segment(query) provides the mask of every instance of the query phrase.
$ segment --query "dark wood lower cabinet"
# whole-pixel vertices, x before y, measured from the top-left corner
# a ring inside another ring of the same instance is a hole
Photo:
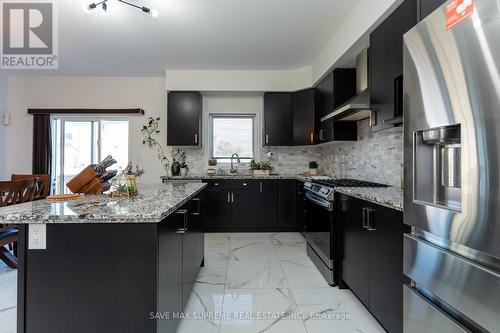
[[[258,222],[259,212],[255,204],[258,199],[258,190],[251,188],[245,188],[241,189],[234,189],[230,191],[231,200],[230,207],[230,225],[235,228],[250,228],[253,226],[258,226]]]
[[[205,193],[205,231],[297,231],[296,205],[297,198],[296,193],[297,180],[289,180],[265,179],[259,180],[254,179],[250,180],[205,180],[209,184]]]
[[[342,228],[341,274],[343,285],[349,287],[386,330],[391,333],[403,332],[403,304],[402,287],[406,280],[402,273],[403,259],[403,233],[409,232],[409,227],[403,224],[402,212],[341,194],[338,198],[340,202],[340,216]]]
[[[369,285],[370,287],[369,264],[370,256],[369,249],[369,245],[367,241],[368,235],[362,224],[362,213],[366,202],[346,196],[340,196],[340,214],[342,233],[341,237],[343,246],[341,265],[342,278],[365,306],[369,308]]]
[[[259,215],[258,220],[258,225],[263,228],[271,227],[276,226],[278,219],[278,209],[277,209],[279,194],[279,180],[260,180],[259,183],[259,191],[257,201],[257,210]]]
[[[178,213],[182,218],[184,224],[181,232],[182,238],[182,278],[183,282],[182,293],[182,305],[184,309],[188,302],[190,295],[199,272],[200,266],[204,259],[204,229],[203,220],[201,214],[201,198],[194,198],[180,209]]]
[[[177,214],[169,216],[170,224],[159,225],[158,252],[168,256],[163,262],[159,262],[158,277],[158,290],[159,294],[158,301],[158,309],[166,313],[178,313],[182,311],[183,307],[183,300],[185,297],[186,291],[183,274],[186,269],[183,268],[183,253],[184,249],[183,240],[183,235],[178,232],[179,227],[183,222],[183,216]],[[172,318],[169,320],[159,320],[158,323],[159,332],[175,332],[179,324],[179,319]]]
[[[305,205],[306,200],[304,190],[304,182],[300,181],[296,181],[296,204],[295,208],[296,218],[296,222],[297,230],[299,231],[303,231],[304,229],[306,213],[306,203]]]
[[[278,203],[279,216],[278,225],[285,227],[297,227],[296,202],[297,198],[296,189],[296,180],[286,180],[284,179],[279,181],[279,205]]]
[[[373,231],[369,231],[370,235],[369,243],[370,251],[370,310],[389,332],[402,332],[402,320],[403,316],[402,305],[402,292],[401,287],[405,280],[402,270],[403,257],[402,242],[403,233],[410,230],[402,224],[403,216],[401,212],[381,207],[374,207],[372,227]]]
[[[170,215],[161,223],[143,223],[47,224],[47,248],[43,250],[29,250],[26,245],[29,225],[19,225],[18,318],[18,333],[44,333],[67,332],[77,333],[98,332],[146,333],[175,332],[180,318],[161,318],[156,315],[179,314],[185,307],[204,256],[202,244],[203,235],[202,216],[196,215],[196,210],[202,202],[189,202],[180,210]]]
[[[205,226],[205,231],[214,231],[221,230],[227,228],[230,224],[230,193],[228,190],[216,189],[207,189],[205,192],[205,204],[204,208]]]

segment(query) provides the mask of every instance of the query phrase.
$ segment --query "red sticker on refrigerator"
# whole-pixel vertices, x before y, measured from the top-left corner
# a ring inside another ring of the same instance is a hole
[[[474,5],[473,0],[452,0],[446,7],[446,31],[452,28],[468,17],[473,14],[474,10]]]

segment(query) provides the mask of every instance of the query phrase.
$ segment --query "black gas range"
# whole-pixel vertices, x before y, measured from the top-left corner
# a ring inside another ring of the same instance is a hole
[[[335,189],[341,187],[387,187],[387,185],[354,179],[332,179],[324,177],[320,178],[312,178],[304,183],[304,192],[306,200],[305,217],[305,222],[303,234],[307,242],[307,253],[310,258],[323,275],[330,285],[337,285],[340,274],[340,224],[337,220],[335,196]]]

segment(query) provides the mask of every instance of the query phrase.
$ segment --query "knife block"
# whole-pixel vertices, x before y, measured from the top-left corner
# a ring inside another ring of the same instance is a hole
[[[105,186],[101,184],[100,179],[103,174],[97,172],[89,165],[67,183],[66,185],[73,193],[77,193],[94,194],[101,193],[109,190],[109,186]]]

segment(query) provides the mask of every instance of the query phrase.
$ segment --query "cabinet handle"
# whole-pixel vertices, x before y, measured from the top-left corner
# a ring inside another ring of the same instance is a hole
[[[229,204],[231,202],[230,199],[230,192],[227,193],[228,199],[227,198]]]
[[[314,143],[314,135],[312,131],[310,134],[310,142],[313,143]]]
[[[372,216],[375,211],[373,209],[367,208],[366,211],[366,230],[370,231],[374,231],[378,230],[372,225]]]
[[[231,202],[234,202],[234,194],[235,193],[231,192]]]
[[[194,198],[191,200],[197,203],[197,211],[192,213],[191,215],[194,216],[199,216],[201,211],[201,203],[200,198]]]
[[[198,134],[196,134],[194,135],[195,143],[196,144],[198,144]]]
[[[261,194],[263,189],[262,188],[263,186],[261,181],[260,183],[260,192]]]
[[[377,115],[376,111],[373,111],[373,109],[370,113],[369,123],[371,127],[377,125]]]
[[[324,134],[325,130],[324,129],[320,129],[319,132],[319,140],[321,141],[325,140]]]
[[[269,142],[269,136],[267,133],[265,136],[265,143],[268,144]]]
[[[365,230],[367,226],[366,221],[366,214],[367,208],[362,208],[362,226]]]
[[[183,215],[183,227],[178,229],[177,232],[178,233],[186,233],[186,232],[188,228],[188,210],[182,209],[180,209],[176,211],[175,214],[179,215]]]

